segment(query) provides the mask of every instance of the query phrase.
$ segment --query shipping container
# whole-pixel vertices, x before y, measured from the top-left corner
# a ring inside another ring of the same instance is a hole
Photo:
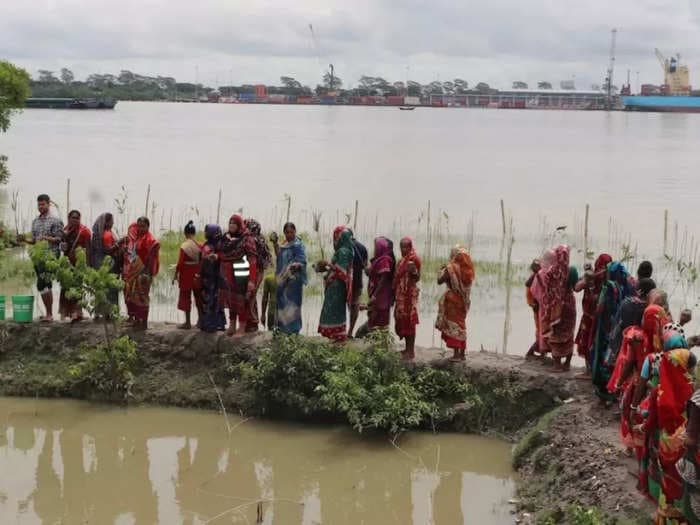
[[[404,105],[421,105],[420,98],[416,96],[405,96],[403,102]]]
[[[389,105],[401,105],[404,103],[403,96],[387,96],[386,99],[386,103]]]
[[[297,103],[300,104],[309,104],[313,103],[313,97],[309,96],[298,96],[297,99]]]

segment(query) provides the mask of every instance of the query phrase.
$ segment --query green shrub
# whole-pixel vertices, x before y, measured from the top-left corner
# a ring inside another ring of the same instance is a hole
[[[271,348],[260,355],[257,362],[237,364],[229,367],[234,376],[234,381],[244,381],[254,393],[254,405],[263,412],[279,407],[308,414],[334,413],[341,416],[359,432],[377,430],[395,435],[407,430],[421,426],[429,426],[452,417],[454,404],[466,401],[478,403],[472,387],[448,371],[422,368],[410,372],[401,362],[397,353],[389,348],[390,337],[381,332],[370,334],[368,348],[360,348],[350,345],[340,346],[325,342],[292,337],[277,337]]]
[[[80,350],[78,364],[69,367],[69,373],[76,387],[91,389],[109,398],[118,398],[126,401],[130,395],[139,358],[136,348],[136,343],[127,336],[123,336],[112,341],[99,344],[95,347],[82,346]]]

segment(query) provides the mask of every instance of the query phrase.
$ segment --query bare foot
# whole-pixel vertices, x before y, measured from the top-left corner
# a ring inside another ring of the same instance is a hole
[[[186,330],[192,329],[191,328],[191,324],[189,323],[184,323],[176,326],[177,329]]]
[[[226,334],[228,337],[232,337],[236,332],[235,328],[232,326],[231,326],[226,330]]]
[[[401,359],[405,361],[411,361],[415,358],[415,354],[413,352],[409,352],[405,350],[400,352],[401,356]]]

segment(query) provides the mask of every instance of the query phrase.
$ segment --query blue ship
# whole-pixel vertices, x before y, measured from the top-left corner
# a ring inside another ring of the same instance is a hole
[[[621,102],[626,110],[635,111],[658,112],[669,112],[692,113],[700,112],[700,97],[692,96],[676,96],[671,95],[667,96],[621,96]]]

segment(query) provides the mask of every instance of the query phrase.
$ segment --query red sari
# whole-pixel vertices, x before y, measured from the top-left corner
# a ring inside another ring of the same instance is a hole
[[[448,348],[455,350],[466,350],[467,342],[466,319],[470,306],[470,293],[475,274],[472,260],[464,248],[459,248],[454,250],[446,269],[447,273],[447,290],[440,299],[438,315],[435,326],[442,334],[442,338]]]
[[[199,311],[201,308],[201,300],[200,296],[201,286],[201,270],[202,248],[197,242],[191,239],[188,239],[181,244],[178,262],[176,266],[176,272],[178,276],[179,293],[178,304],[178,309],[185,312],[191,312],[193,295]]]
[[[576,314],[575,300],[572,289],[569,285],[569,247],[560,244],[555,250],[555,262],[544,271],[543,280],[544,293],[541,302],[540,330],[546,346],[552,353],[553,357],[557,358],[570,356],[573,352],[574,339],[573,334],[575,328]]]
[[[139,235],[137,223],[133,223],[128,227],[127,240],[127,248],[124,260],[123,274],[124,286],[124,295],[128,316],[138,321],[147,321],[150,307],[150,290],[153,278],[159,272],[159,256],[160,244],[150,231]]]
[[[593,284],[585,288],[582,303],[582,315],[575,340],[578,355],[588,360],[593,346],[595,331],[596,312],[600,293],[606,277],[603,271],[612,260],[610,255],[603,253],[596,259],[594,267],[595,276]]]
[[[221,308],[229,308],[229,316],[232,321],[238,319],[239,327],[244,327],[247,332],[257,331],[259,322],[257,303],[257,290],[260,283],[258,276],[258,258],[256,242],[254,237],[246,227],[242,216],[235,214],[229,219],[237,224],[238,230],[236,236],[232,236],[228,233],[222,237],[217,254],[220,261],[220,270],[225,286],[219,290],[219,300]],[[249,266],[247,284],[245,287],[238,282],[234,273],[234,264],[240,264],[245,257]]]
[[[372,259],[368,277],[368,294],[370,301],[368,308],[368,326],[369,330],[380,329],[388,329],[390,322],[390,312],[393,301],[393,282],[395,270],[395,261],[393,251],[393,245],[390,240],[380,237],[375,240],[375,257]]]
[[[85,226],[81,224],[76,228],[71,228],[67,225],[64,229],[63,245],[64,247],[63,253],[74,267],[76,263],[76,253],[78,249],[84,250],[87,258],[90,252],[91,230]],[[71,318],[75,320],[82,320],[83,314],[79,299],[69,299],[66,295],[67,290],[61,289],[59,301],[59,313],[62,318]]]
[[[418,308],[419,291],[418,284],[420,277],[421,261],[416,253],[411,239],[407,237],[400,242],[410,245],[410,251],[408,255],[400,260],[397,267],[393,285],[394,289],[395,301],[394,315],[395,321],[395,329],[397,336],[401,339],[416,335],[416,327],[419,323]],[[415,265],[417,271],[417,275],[413,275],[409,272],[408,267],[411,262]]]

